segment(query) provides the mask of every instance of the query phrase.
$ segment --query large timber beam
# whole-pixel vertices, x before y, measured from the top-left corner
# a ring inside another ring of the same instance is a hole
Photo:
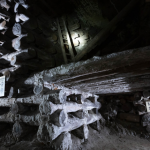
[[[146,47],[145,47],[129,50],[128,50],[121,52],[115,53],[101,57],[95,57],[89,60],[70,64],[61,66],[53,69],[44,71],[40,73],[36,74],[37,77],[42,79],[44,81],[44,85],[48,85],[46,84],[51,83],[58,85],[62,85],[68,88],[71,88],[80,90],[86,92],[91,92],[94,94],[100,92],[100,94],[121,93],[128,92],[141,91],[141,89],[145,89],[149,88],[150,76],[150,70],[149,72],[150,65],[149,61],[150,51],[150,46]],[[26,84],[33,84],[35,80],[38,80],[36,78],[32,77],[25,81]]]

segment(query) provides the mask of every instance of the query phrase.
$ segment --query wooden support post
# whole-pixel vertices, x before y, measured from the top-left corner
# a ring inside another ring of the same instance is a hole
[[[0,30],[7,29],[6,25],[6,21],[2,21],[0,24]]]
[[[58,110],[54,112],[49,118],[50,122],[58,126],[58,127],[65,126],[68,120],[68,116],[66,112],[63,110]]]
[[[98,119],[97,121],[91,124],[90,123],[90,127],[94,128],[93,129],[98,131],[99,133],[101,131],[100,122]]]
[[[1,8],[0,9],[0,19],[2,19],[8,22],[10,18],[12,15],[7,11]]]
[[[90,110],[94,108],[95,108],[99,109],[100,107],[100,103],[98,103],[98,102],[94,104],[89,101],[86,101],[82,104],[78,104],[74,102],[67,102],[63,104],[65,105],[59,104],[56,105],[49,101],[44,101],[40,104],[39,109],[42,115],[43,114],[48,114],[46,115],[54,113],[55,111],[59,109],[63,109],[67,112],[75,112],[83,109],[86,110]],[[46,95],[44,96],[45,98],[46,100]]]
[[[44,93],[46,96],[48,93],[49,96],[48,101],[50,101],[55,104],[62,104],[66,102],[66,98],[67,98],[65,91],[66,90],[52,90],[54,91],[49,91]]]
[[[30,43],[33,43],[35,40],[34,36],[32,35],[34,34],[29,33],[27,34],[21,35],[18,37],[12,40],[12,46],[14,49],[19,51],[22,50],[26,49],[30,47]]]
[[[63,133],[57,138],[52,142],[52,148],[57,149],[63,150],[67,150],[72,149],[72,143],[71,134],[67,132]]]
[[[85,140],[89,139],[88,138],[89,130],[88,131],[88,126],[86,125],[84,125],[70,132],[79,138]]]
[[[8,122],[13,123],[15,120],[15,115],[14,115],[9,112],[6,114],[0,115],[0,122]]]
[[[19,115],[19,121],[27,124],[33,126],[39,126],[40,122],[39,123],[40,114],[36,113],[38,114],[30,115]]]
[[[14,104],[16,99],[14,98],[9,98],[11,99],[7,98],[0,98],[0,107],[10,107]]]
[[[18,139],[22,138],[23,137],[28,134],[29,134],[30,131],[31,133],[32,128],[30,126],[23,124],[25,123],[19,123],[17,120],[13,126],[12,132],[14,137]]]
[[[28,32],[20,25],[22,24],[16,23],[15,23],[12,29],[12,31],[15,36],[19,36],[23,34],[26,34]]]
[[[21,114],[29,110],[29,107],[20,103],[16,103],[17,104],[13,104],[11,107],[11,113],[16,114]]]
[[[10,7],[7,3],[6,0],[4,0],[0,2],[1,7],[3,7],[7,9],[7,11],[8,11]]]
[[[78,119],[83,119],[84,118],[84,114],[83,110],[78,110],[80,111],[74,112],[69,113],[74,116],[80,118]]]
[[[31,50],[31,49],[28,49],[20,51],[10,54],[9,58],[12,58],[10,59],[11,65],[13,65],[18,64],[22,62],[35,57],[34,51]]]

